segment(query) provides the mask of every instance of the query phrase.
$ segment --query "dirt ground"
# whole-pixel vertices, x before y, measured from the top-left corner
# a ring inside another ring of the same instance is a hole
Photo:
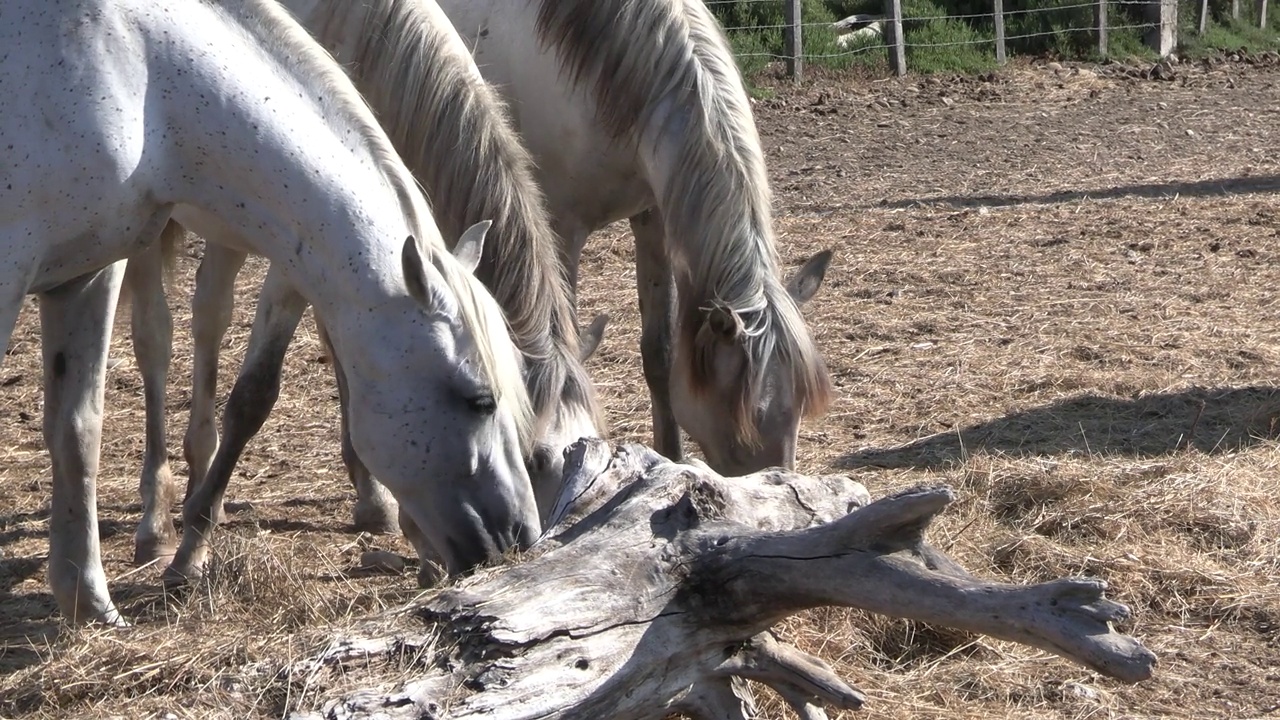
[[[788,272],[822,247],[837,251],[826,284],[805,310],[840,392],[828,416],[802,429],[801,471],[850,473],[876,494],[920,482],[948,482],[961,497],[929,535],[977,574],[1016,583],[1080,573],[1102,576],[1135,614],[1126,627],[1161,657],[1154,679],[1126,687],[1036,650],[840,609],[809,612],[786,622],[782,633],[831,662],[869,695],[867,717],[1253,718],[1280,714],[1280,383],[1280,69],[1262,63],[1181,64],[1157,80],[1124,66],[1020,67],[982,78],[901,80],[812,77],[800,87],[763,79],[755,109],[776,198],[778,241]],[[401,602],[415,595],[412,575],[363,577],[346,572],[367,547],[412,554],[399,538],[356,536],[350,529],[352,493],[339,459],[336,392],[309,319],[294,342],[283,398],[238,468],[209,588],[180,604],[158,600],[158,569],[130,565],[142,444],[142,391],[129,346],[128,313],[120,315],[108,380],[99,501],[104,556],[114,598],[137,626],[126,631],[62,627],[44,577],[51,468],[41,440],[39,321],[32,306],[23,314],[0,372],[0,718],[279,716],[288,709],[315,705],[318,693],[277,675],[284,662],[316,649],[308,630]],[[615,319],[591,364],[615,439],[649,442],[648,402],[640,372],[632,245],[624,226],[594,237],[583,260],[582,318],[607,310]],[[188,302],[200,244],[192,242],[171,301],[179,331],[169,392],[171,463],[184,483],[181,443],[189,385]],[[261,262],[241,275],[242,300],[225,347],[221,386],[228,390],[248,335]]]

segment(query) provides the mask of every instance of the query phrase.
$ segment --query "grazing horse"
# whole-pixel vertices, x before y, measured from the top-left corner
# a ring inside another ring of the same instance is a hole
[[[580,437],[599,437],[603,424],[592,386],[582,362],[599,342],[604,318],[594,321],[580,347],[570,289],[528,154],[511,129],[499,96],[484,82],[460,37],[433,0],[288,0],[283,3],[319,42],[335,54],[377,115],[394,146],[424,187],[444,236],[454,237],[483,218],[493,220],[476,275],[488,286],[502,308],[524,362],[525,377],[535,416],[534,442],[527,459],[535,494],[543,513],[551,506],[561,478],[564,448]],[[191,510],[220,514],[222,493],[243,450],[266,419],[277,396],[283,355],[307,304],[276,281],[267,281],[240,376],[226,406],[221,443],[214,425],[218,352],[231,317],[236,277],[246,258],[242,251],[210,245],[198,271],[192,326],[195,343],[192,406],[183,448],[190,469],[188,497],[208,478],[213,507]],[[135,561],[144,562],[173,553],[175,533],[168,512],[171,496],[165,451],[164,392],[172,338],[158,263],[144,257],[131,260],[128,283],[134,279],[135,351],[143,377],[147,412],[147,451],[140,485],[144,511],[135,539]],[[370,477],[351,445],[343,422],[343,459],[358,495],[353,518],[357,529],[391,533],[396,525],[393,502]],[[345,406],[345,389],[339,384],[340,398]]]
[[[0,147],[6,148],[0,183],[0,340],[7,344],[25,293],[40,297],[45,393],[44,435],[54,465],[48,578],[61,610],[72,621],[123,622],[109,596],[100,556],[95,495],[107,348],[125,262],[159,241],[171,217],[205,238],[269,257],[282,280],[314,307],[348,396],[351,443],[454,571],[535,540],[539,519],[520,449],[531,431],[529,400],[520,378],[520,361],[497,304],[467,268],[478,259],[485,226],[472,227],[458,243],[459,260],[449,253],[419,189],[371,112],[339,67],[281,7],[265,0],[169,0],[11,0],[0,5]],[[186,532],[208,531],[206,517]]]
[[[656,450],[676,460],[682,456],[679,428],[683,426],[718,472],[741,475],[770,465],[793,467],[800,420],[823,413],[833,389],[825,366],[798,309],[818,290],[831,256],[828,250],[817,254],[785,285],[779,278],[764,160],[744,84],[722,31],[701,0],[440,0],[440,5],[469,44],[483,76],[507,97],[517,129],[533,155],[556,230],[562,240],[575,285],[580,254],[589,233],[612,221],[628,217],[635,235],[644,373],[651,395]]]

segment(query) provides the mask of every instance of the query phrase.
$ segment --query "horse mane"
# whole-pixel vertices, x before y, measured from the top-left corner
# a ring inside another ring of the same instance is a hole
[[[543,44],[555,48],[562,68],[572,82],[588,87],[596,101],[598,118],[616,138],[634,143],[647,133],[677,131],[672,155],[679,163],[662,187],[660,200],[668,239],[688,270],[679,279],[681,314],[679,331],[692,354],[688,357],[694,389],[710,389],[715,338],[701,331],[714,307],[732,309],[740,319],[748,377],[732,413],[740,440],[755,440],[754,412],[772,389],[768,387],[767,367],[775,359],[791,371],[801,416],[821,415],[833,395],[829,375],[798,308],[779,278],[770,207],[771,199],[764,159],[745,86],[722,29],[701,0],[540,0],[536,29]],[[671,113],[686,110],[691,114],[680,133]]]
[[[331,55],[275,0],[221,0],[216,4],[252,41],[280,65],[320,87],[307,87],[305,94],[327,118],[340,120],[350,125],[390,189],[395,192],[406,223],[423,251],[424,258],[433,263],[456,298],[463,324],[473,333],[480,369],[492,387],[495,397],[508,405],[513,412],[524,446],[529,447],[533,431],[529,396],[524,384],[516,355],[495,352],[491,338],[506,332],[500,311],[489,296],[489,290],[461,265],[446,246],[422,191],[377,120],[375,114]]]
[[[316,36],[326,43],[355,35],[342,54],[349,75],[372,106],[392,142],[425,189],[444,233],[454,239],[475,222],[493,220],[477,270],[502,308],[514,339],[525,357],[532,403],[540,431],[566,400],[587,408],[597,429],[605,427],[592,384],[579,357],[579,337],[564,265],[533,169],[532,158],[512,128],[503,101],[483,79],[464,43],[442,11],[425,0],[326,0],[314,9]]]

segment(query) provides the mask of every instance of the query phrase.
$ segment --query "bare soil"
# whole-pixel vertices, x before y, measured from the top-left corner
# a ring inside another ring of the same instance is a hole
[[[1280,111],[1280,68],[1243,62],[1175,65],[1155,73],[1125,66],[1018,66],[983,78],[863,79],[813,73],[803,85],[759,79],[755,109],[774,189],[779,248],[788,273],[821,248],[837,250],[824,288],[805,310],[841,394],[827,416],[802,428],[801,471],[851,473],[876,494],[919,482],[950,482],[962,498],[930,535],[980,575],[1016,583],[1080,573],[1102,576],[1135,613],[1127,628],[1161,656],[1156,678],[1134,686],[1120,685],[1040,652],[946,630],[839,610],[812,610],[785,623],[783,633],[836,665],[871,697],[866,712],[875,717],[1253,718],[1280,713],[1280,336]],[[128,311],[119,316],[108,382],[99,497],[103,550],[113,595],[136,626],[125,631],[63,626],[45,581],[51,463],[41,441],[39,321],[33,303],[22,316],[0,371],[0,717],[265,717],[316,704],[325,686],[279,674],[285,663],[313,651],[324,629],[414,597],[413,577],[349,573],[365,548],[413,554],[400,538],[358,536],[349,528],[353,493],[340,462],[335,385],[308,319],[288,359],[286,387],[274,414],[238,468],[208,587],[185,601],[166,602],[158,593],[159,568],[130,566],[143,438],[141,384],[130,352]],[[583,257],[582,318],[607,310],[615,319],[591,364],[615,440],[650,442],[648,400],[640,370],[632,245],[624,224],[599,233]],[[170,302],[179,328],[169,392],[172,469],[184,484],[181,438],[189,399],[189,297],[201,243],[192,239]],[[246,342],[264,263],[250,262],[224,355],[221,386],[228,390]]]

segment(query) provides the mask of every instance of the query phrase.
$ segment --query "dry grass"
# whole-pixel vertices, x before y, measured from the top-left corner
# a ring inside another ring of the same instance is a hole
[[[841,610],[816,610],[786,622],[783,633],[833,663],[869,694],[875,717],[1260,717],[1280,710],[1280,443],[1279,266],[1278,72],[1226,64],[1209,71],[1181,66],[1174,82],[1136,81],[1113,69],[1092,74],[1024,67],[987,80],[839,81],[828,77],[795,90],[780,86],[756,107],[777,198],[779,236],[790,268],[823,246],[838,249],[826,286],[807,310],[841,394],[830,415],[802,430],[802,471],[851,473],[876,493],[926,480],[951,483],[961,497],[930,535],[978,574],[1017,583],[1085,572],[1101,576],[1136,615],[1127,628],[1161,656],[1157,677],[1134,687],[1119,685],[1044,654],[988,639]],[[44,581],[49,473],[39,434],[39,346],[34,312],[25,313],[0,374],[0,717],[278,717],[285,708],[314,705],[317,693],[369,678],[328,678],[319,686],[280,671],[320,645],[325,632],[413,597],[412,577],[351,576],[359,550],[376,547],[409,554],[400,539],[356,537],[348,531],[352,494],[339,463],[334,385],[309,326],[305,325],[286,366],[289,382],[275,414],[247,454],[228,496],[237,507],[216,542],[220,571],[192,598],[165,602],[157,593],[158,569],[129,567],[141,439],[141,394],[123,317],[113,354],[127,360],[109,376],[100,501],[104,548],[113,594],[138,625],[124,632],[60,627]],[[631,242],[614,227],[592,243],[584,257],[582,315],[608,310],[616,320],[591,366],[617,439],[648,441],[648,401],[639,370]],[[189,338],[181,331],[195,260],[186,261],[173,305],[181,327],[170,394],[174,440],[185,420]],[[227,341],[224,388],[246,341],[253,303],[244,302]],[[243,297],[250,298],[262,269],[258,263],[246,275]]]

